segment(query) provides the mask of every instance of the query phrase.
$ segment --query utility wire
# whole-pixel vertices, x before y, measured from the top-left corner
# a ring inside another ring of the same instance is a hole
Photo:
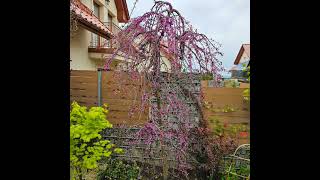
[[[133,7],[129,16],[131,17],[132,14],[135,8],[138,1],[139,0],[135,0]]]

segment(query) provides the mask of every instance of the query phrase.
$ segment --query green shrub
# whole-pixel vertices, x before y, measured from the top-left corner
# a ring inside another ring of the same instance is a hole
[[[246,102],[250,102],[250,88],[248,88],[244,90],[243,93],[243,97]]]
[[[247,89],[243,91],[243,95],[244,99],[246,102],[250,102],[250,88],[247,88]],[[250,83],[250,66],[247,67],[243,69],[245,70],[243,70],[247,75],[247,79]]]
[[[98,161],[103,157],[109,158],[113,152],[122,154],[123,150],[119,148],[115,148],[115,145],[108,140],[103,140],[100,134],[101,131],[107,128],[112,128],[112,124],[106,119],[106,115],[108,112],[108,110],[102,107],[93,107],[88,111],[86,107],[81,106],[77,103],[73,101],[72,108],[70,114],[70,163],[72,179],[83,179],[84,173],[91,169],[94,169],[98,167]]]
[[[201,77],[201,80],[213,80],[213,74],[212,73],[208,73],[204,75]]]
[[[240,86],[240,84],[237,80],[231,79],[229,80],[225,80],[224,83],[224,87],[229,88],[236,88]]]
[[[107,163],[107,165],[105,169],[98,174],[98,179],[101,180],[115,180],[113,179],[122,180],[134,180],[138,179],[139,175],[139,168],[135,162],[133,163],[126,163],[120,160],[114,159],[110,159]]]

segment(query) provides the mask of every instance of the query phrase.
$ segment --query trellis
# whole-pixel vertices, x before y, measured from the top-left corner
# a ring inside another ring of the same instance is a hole
[[[234,152],[234,153],[225,158],[225,167],[223,167],[225,172],[225,176],[226,176],[229,178],[231,176],[237,177],[239,179],[244,179],[249,180],[250,178],[250,144],[241,144]],[[242,168],[246,168],[247,170],[247,172],[242,173],[237,172]]]

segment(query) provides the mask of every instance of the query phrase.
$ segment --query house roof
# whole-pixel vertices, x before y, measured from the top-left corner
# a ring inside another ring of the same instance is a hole
[[[235,65],[239,64],[241,58],[244,53],[248,55],[247,56],[250,58],[250,44],[242,44],[242,45],[234,62]]]
[[[130,17],[129,18],[129,13],[127,5],[126,0],[115,0],[115,3],[117,11],[117,18],[119,22],[123,23],[127,23],[129,21]]]
[[[79,24],[80,25],[85,28],[92,32],[97,34],[105,38],[109,38],[113,36],[112,32],[110,31],[104,23],[99,20],[99,18],[94,15],[92,10],[91,10],[86,6],[78,0],[71,0],[70,7],[70,11],[77,17]]]

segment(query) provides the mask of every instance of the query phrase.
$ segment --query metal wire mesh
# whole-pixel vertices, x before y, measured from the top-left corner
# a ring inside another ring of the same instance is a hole
[[[231,179],[244,179],[249,180],[250,178],[250,144],[244,144],[242,145],[241,145],[236,149],[234,153],[224,158],[224,163],[222,168],[224,169],[224,174],[226,178]]]

